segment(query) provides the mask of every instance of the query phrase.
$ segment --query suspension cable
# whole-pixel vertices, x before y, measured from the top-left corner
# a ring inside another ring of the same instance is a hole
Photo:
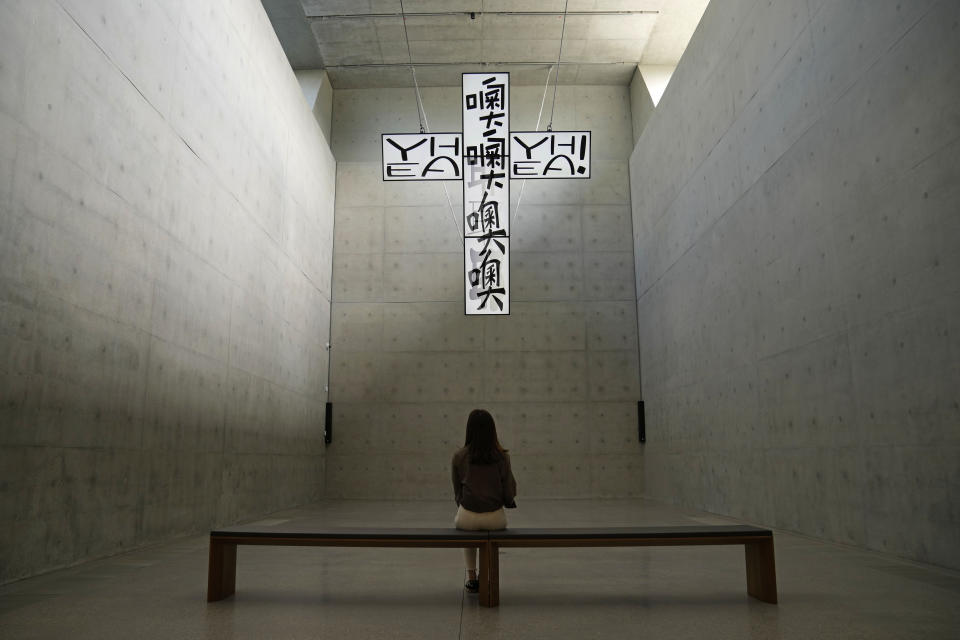
[[[428,133],[430,130],[428,119],[423,103],[413,63],[407,30],[406,19],[403,4],[403,0],[400,0],[401,15],[403,22],[404,31],[409,63],[414,83],[417,106],[418,121],[420,128],[420,133]],[[452,202],[446,187],[446,184],[442,182],[442,186],[454,226],[457,231],[458,237],[463,241],[464,236],[457,221]]]
[[[408,54],[409,65],[412,75],[416,93],[418,120],[420,127],[420,132],[424,134],[424,121],[420,114],[423,110],[422,103],[414,66],[412,61],[412,57],[407,30],[406,18],[402,0],[400,0],[401,15],[403,24],[406,46]]]
[[[552,131],[554,111],[556,101],[558,81],[559,77],[560,61],[562,53],[562,47],[565,28],[565,22],[567,15],[567,9],[569,0],[565,0],[565,4],[563,16],[560,43],[558,52],[557,69],[555,80],[555,87],[551,112],[550,121],[547,127],[547,131]]]
[[[545,82],[544,90],[538,115],[535,131],[539,131],[545,100],[549,85],[549,78],[553,69],[552,65],[548,70]],[[526,179],[524,179],[521,184],[520,192],[518,197],[516,209],[514,210],[513,217],[514,222],[518,219],[518,215],[526,183]]]

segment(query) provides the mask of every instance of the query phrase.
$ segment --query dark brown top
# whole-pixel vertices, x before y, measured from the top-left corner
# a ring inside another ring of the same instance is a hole
[[[509,456],[505,453],[502,458],[491,464],[474,464],[470,462],[468,449],[464,446],[454,454],[452,462],[452,479],[456,503],[468,510],[479,513],[495,511],[505,506],[514,506],[514,499],[517,491],[515,478],[512,473]]]

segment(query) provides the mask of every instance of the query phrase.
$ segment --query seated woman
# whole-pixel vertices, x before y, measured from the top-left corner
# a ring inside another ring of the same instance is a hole
[[[471,412],[467,421],[465,446],[454,454],[452,462],[452,476],[455,498],[458,508],[454,523],[456,528],[464,530],[496,530],[505,529],[507,525],[504,508],[515,508],[516,484],[507,452],[498,441],[494,419],[486,410],[478,409]],[[469,593],[476,593],[479,589],[477,574],[477,548],[464,548],[467,573],[467,580],[465,587]]]

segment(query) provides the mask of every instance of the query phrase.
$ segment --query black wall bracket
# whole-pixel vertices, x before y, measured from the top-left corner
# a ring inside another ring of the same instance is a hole
[[[637,401],[637,404],[638,438],[640,443],[645,443],[646,439],[645,426],[645,420],[644,401]]]
[[[332,441],[332,419],[333,415],[332,410],[332,403],[328,402],[325,405],[324,434],[324,441],[328,446]]]

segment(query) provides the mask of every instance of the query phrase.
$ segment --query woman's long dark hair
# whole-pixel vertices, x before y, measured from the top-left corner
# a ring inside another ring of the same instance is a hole
[[[470,413],[467,420],[465,445],[468,449],[471,463],[482,464],[491,464],[504,457],[507,451],[499,442],[493,417],[487,410],[477,409]]]

